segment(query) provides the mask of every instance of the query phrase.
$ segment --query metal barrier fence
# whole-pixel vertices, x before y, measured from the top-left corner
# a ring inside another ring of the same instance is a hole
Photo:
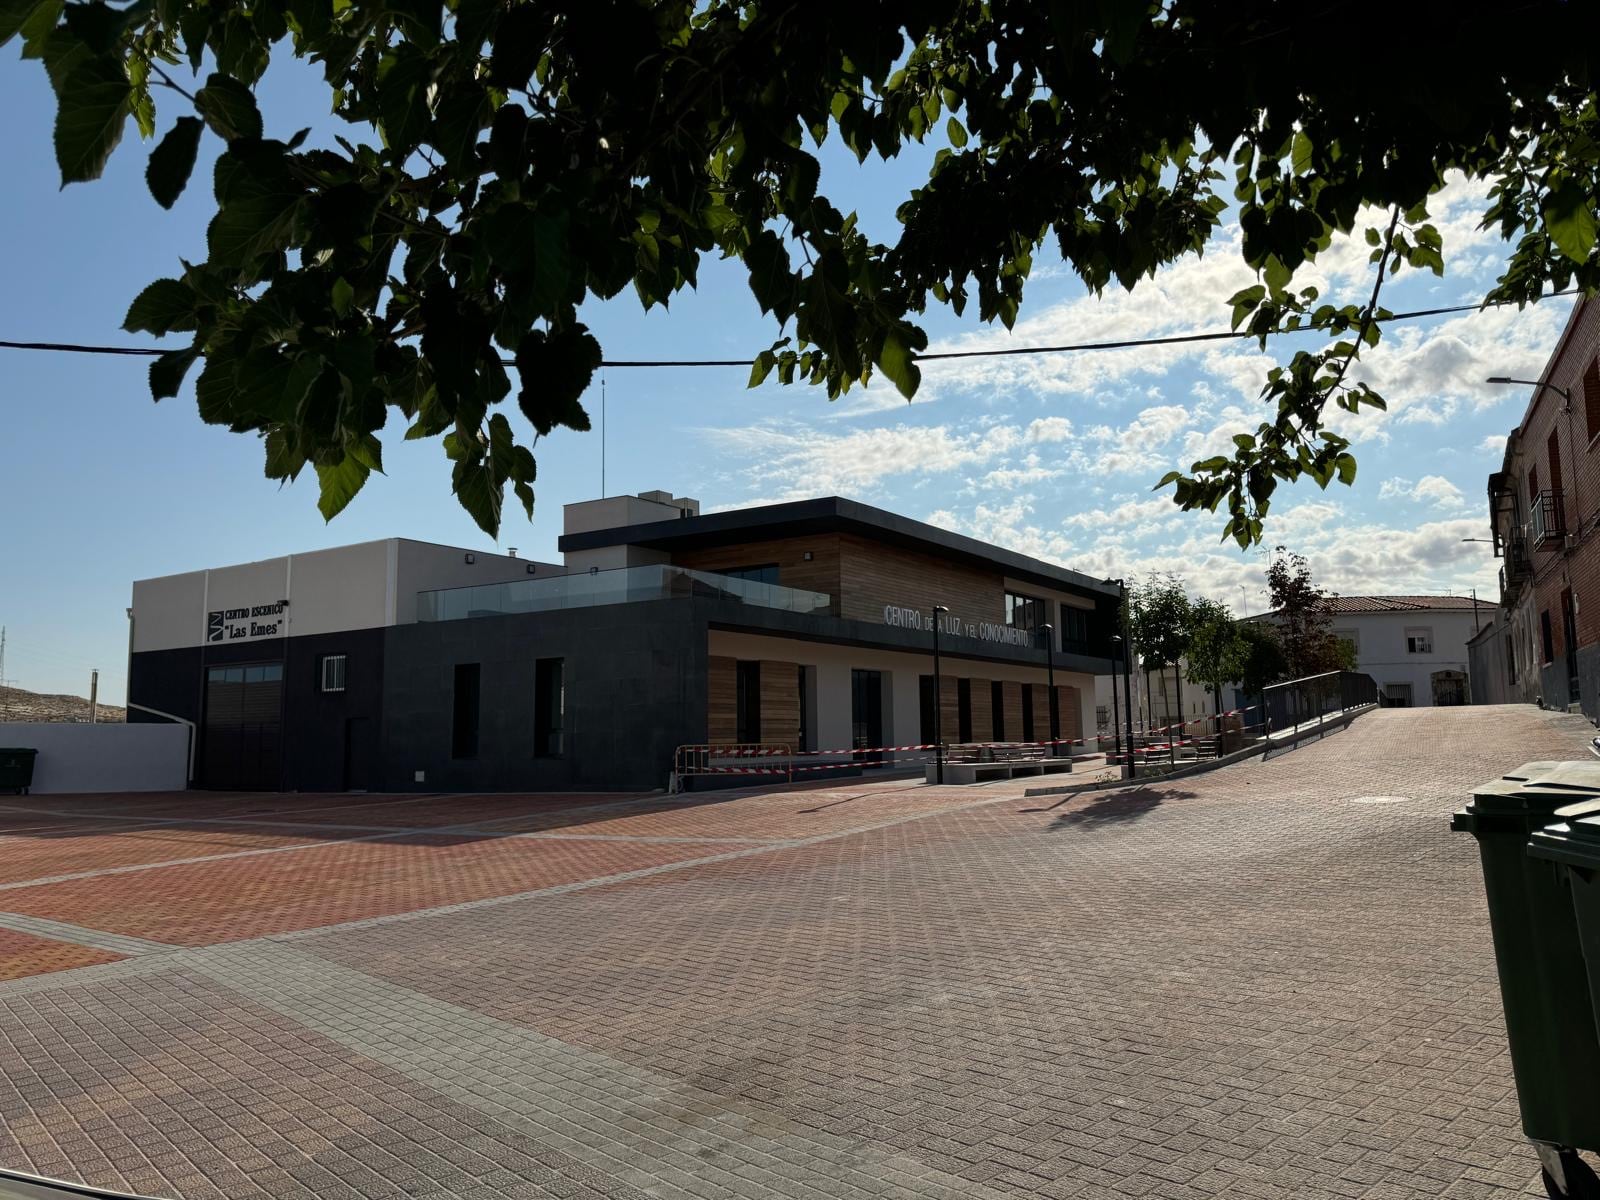
[[[776,743],[719,743],[683,745],[676,748],[669,792],[681,791],[682,779],[694,776],[730,773],[772,775],[781,775],[792,782],[793,768],[793,745]],[[755,767],[735,760],[764,759],[777,760],[769,766]]]
[[[1370,675],[1360,672],[1340,670],[1270,685],[1261,693],[1267,734],[1322,719],[1332,713],[1378,704],[1378,685]]]

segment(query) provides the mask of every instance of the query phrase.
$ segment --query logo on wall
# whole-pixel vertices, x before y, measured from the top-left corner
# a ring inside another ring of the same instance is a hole
[[[268,604],[207,612],[206,642],[213,643],[278,636],[283,632],[284,622],[282,618],[285,602],[280,600]],[[277,619],[262,620],[269,617]]]

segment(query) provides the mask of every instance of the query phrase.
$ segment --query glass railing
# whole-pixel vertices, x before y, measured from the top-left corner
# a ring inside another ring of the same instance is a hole
[[[527,613],[678,598],[725,600],[761,607],[814,615],[832,613],[832,597],[823,593],[758,582],[670,565],[661,564],[419,592],[417,613],[418,621],[458,620],[475,617]]]

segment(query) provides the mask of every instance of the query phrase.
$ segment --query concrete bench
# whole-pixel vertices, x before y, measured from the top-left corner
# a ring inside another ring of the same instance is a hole
[[[1009,779],[1019,776],[1028,777],[1072,772],[1074,762],[1069,758],[1028,757],[997,761],[946,761],[944,768],[944,783],[956,785],[968,785],[996,779]],[[937,783],[937,763],[928,763],[925,767],[925,778],[928,783]]]

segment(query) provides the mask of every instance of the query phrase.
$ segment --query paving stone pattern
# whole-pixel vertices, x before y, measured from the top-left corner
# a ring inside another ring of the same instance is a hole
[[[687,797],[147,797],[122,810],[113,798],[36,798],[0,809],[0,845],[17,848],[0,895],[0,979],[0,1027],[0,1165],[175,1197],[904,1197],[1485,1197],[1543,1193],[1519,1130],[1474,844],[1444,821],[1473,786],[1528,759],[1585,757],[1586,722],[1526,708],[1379,711],[1302,748],[1160,786],[1027,799],[1020,783],[965,789],[875,782]],[[206,850],[160,862],[136,850],[163,829]]]

